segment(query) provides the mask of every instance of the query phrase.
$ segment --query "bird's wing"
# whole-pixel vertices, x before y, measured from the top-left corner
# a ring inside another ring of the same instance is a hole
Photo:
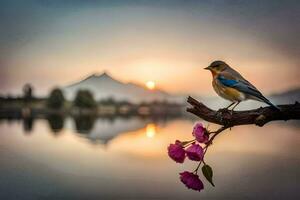
[[[220,83],[227,87],[230,87],[235,89],[239,91],[257,98],[263,101],[268,101],[257,89],[257,88],[250,83],[250,82],[245,79],[241,77],[237,77],[229,73],[225,72],[224,72],[217,77],[219,78],[217,78]]]
[[[229,79],[231,79],[237,80],[244,83],[250,87],[255,90],[259,90],[258,89],[242,76],[240,73],[233,69],[229,67],[226,70],[220,74]]]
[[[233,88],[248,95],[253,98],[257,100],[262,101],[269,105],[277,110],[280,110],[280,108],[279,108],[273,104],[265,97],[264,97],[262,93],[258,91],[259,90],[248,81],[244,78],[236,71],[233,69],[229,67],[227,70],[219,74],[217,78],[219,82],[225,86]]]

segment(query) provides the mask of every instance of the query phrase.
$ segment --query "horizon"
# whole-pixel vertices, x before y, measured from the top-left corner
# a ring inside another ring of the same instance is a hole
[[[34,95],[38,97],[44,97],[48,96],[52,89],[58,88],[62,89],[70,87],[70,86],[78,84],[85,80],[95,76],[100,79],[103,75],[106,75],[113,80],[119,82],[123,84],[133,84],[145,89],[148,90],[160,91],[168,93],[168,94],[178,96],[189,95],[193,96],[193,95],[197,96],[201,96],[207,98],[217,97],[217,95],[213,94],[201,95],[194,93],[189,93],[191,94],[185,93],[173,93],[168,91],[163,88],[156,86],[154,88],[150,89],[148,88],[147,83],[148,82],[142,83],[131,81],[123,81],[116,78],[112,73],[107,70],[103,70],[102,72],[92,72],[88,74],[82,76],[78,78],[77,79],[63,85],[57,85],[52,87],[44,94],[36,94],[35,92],[36,86],[29,83],[25,83],[23,86],[27,84],[29,84],[33,87],[34,91]],[[276,95],[287,92],[300,89],[300,87],[295,86],[297,87],[286,88],[288,89],[280,91],[278,92],[274,92],[266,95],[269,96]],[[1,96],[5,96],[9,95],[16,96],[22,95],[22,86],[19,93],[11,94],[13,93],[8,93],[4,94],[0,93]]]

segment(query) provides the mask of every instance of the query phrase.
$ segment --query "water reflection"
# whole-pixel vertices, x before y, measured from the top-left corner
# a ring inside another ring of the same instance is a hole
[[[62,130],[64,128],[64,124],[65,118],[63,115],[55,114],[57,115],[53,114],[51,116],[50,114],[47,118],[49,126],[52,131],[54,135],[58,135]]]
[[[23,128],[25,133],[29,134],[32,130],[34,125],[34,120],[36,120],[32,117],[27,117],[23,118]]]
[[[67,119],[64,115],[58,114],[53,114],[45,117],[44,119],[47,120],[50,131],[54,136],[58,136],[62,133],[64,129],[71,129],[76,135],[82,138],[86,138],[90,142],[94,144],[103,144],[107,145],[113,139],[122,134],[136,131],[143,130],[144,135],[148,138],[152,138],[156,137],[158,125],[163,125],[174,118],[163,118],[127,117],[96,117],[92,115],[84,115],[76,116],[72,118],[68,117]],[[33,131],[34,122],[37,120],[41,120],[31,117],[27,117],[22,119],[23,123],[23,127],[24,133],[29,134]],[[67,121],[71,121],[72,123],[68,125]]]
[[[82,134],[89,134],[93,127],[94,126],[95,118],[94,116],[86,115],[82,116],[78,116],[74,117],[74,119],[76,127],[77,132],[81,133]]]
[[[146,130],[146,135],[148,138],[152,138],[155,137],[156,133],[156,125],[153,123],[151,123],[147,125]]]
[[[90,141],[90,142],[95,144],[96,143],[107,144],[116,137],[122,134],[127,132],[134,131],[144,128],[147,124],[148,122],[149,121],[138,118],[125,119],[119,118],[112,120],[100,118],[96,119],[90,118],[82,118],[84,119],[79,119],[75,120],[76,124],[76,128],[80,134],[79,136],[84,137]],[[84,125],[84,129],[78,129],[78,124]]]
[[[292,125],[295,123],[271,123],[262,128],[253,126],[246,126],[236,127],[219,136],[208,153],[206,161],[214,168],[216,188],[211,188],[205,182],[206,190],[200,194],[186,189],[180,182],[177,174],[183,170],[195,169],[195,163],[189,161],[183,165],[179,165],[171,161],[167,156],[166,147],[176,139],[187,140],[191,138],[191,132],[194,122],[186,119],[175,119],[170,121],[136,118],[116,118],[112,119],[87,117],[81,118],[65,118],[61,116],[50,116],[45,119],[37,119],[27,120],[26,123],[30,124],[35,128],[28,129],[18,121],[0,122],[0,159],[1,163],[0,170],[0,199],[7,199],[15,195],[21,199],[171,199],[238,199],[242,197],[249,199],[300,199],[297,188],[299,184],[299,148],[300,142],[299,127]],[[33,133],[29,137],[23,133],[29,130]],[[218,128],[214,125],[210,125],[211,129]]]

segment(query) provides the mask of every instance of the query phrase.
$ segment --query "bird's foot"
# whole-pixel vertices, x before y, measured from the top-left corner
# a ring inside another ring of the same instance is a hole
[[[216,112],[219,113],[220,113],[224,115],[225,113],[225,115],[228,114],[233,115],[234,111],[233,109],[223,108],[221,109],[220,109]]]
[[[227,108],[221,108],[223,109],[219,109],[216,113],[216,118],[217,118],[222,121],[225,121],[230,118],[232,114],[232,110],[230,110]]]
[[[224,114],[226,114],[231,112],[232,111],[227,108],[222,108],[218,110],[217,113]]]

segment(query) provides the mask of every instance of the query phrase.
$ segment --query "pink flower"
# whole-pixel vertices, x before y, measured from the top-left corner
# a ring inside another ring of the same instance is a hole
[[[179,163],[183,163],[185,159],[185,151],[180,141],[176,140],[175,144],[170,144],[168,148],[168,153],[169,157],[175,161],[175,162]]]
[[[209,137],[205,128],[204,128],[202,123],[197,123],[194,127],[192,135],[193,133],[193,135],[199,143],[206,143],[208,141]]]
[[[200,145],[196,144],[192,144],[191,146],[186,149],[186,154],[189,159],[195,161],[199,161],[203,159],[204,154],[203,149]]]
[[[184,183],[187,188],[192,189],[198,191],[202,191],[200,190],[204,189],[204,186],[202,182],[199,178],[199,176],[190,172],[185,171],[181,173],[180,174],[180,179],[182,183]]]

